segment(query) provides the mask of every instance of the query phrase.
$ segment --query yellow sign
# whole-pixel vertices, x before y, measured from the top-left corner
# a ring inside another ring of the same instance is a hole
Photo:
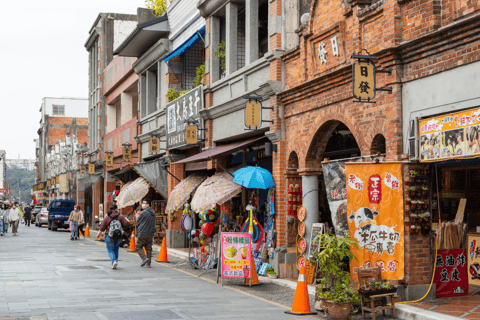
[[[424,162],[429,161],[438,161],[439,159],[479,157],[480,153],[480,108],[476,108],[425,119],[419,121],[419,135],[420,161]]]
[[[151,137],[150,140],[150,145],[149,152],[152,153],[158,153],[159,151],[159,138],[157,137]]]
[[[480,236],[469,235],[468,238],[467,255],[469,275],[468,278],[468,283],[471,285],[480,285]]]
[[[54,178],[52,178],[51,181],[51,185],[54,185],[56,183],[56,179]]]
[[[106,154],[106,166],[108,167],[112,167],[113,165],[113,154]]]
[[[81,175],[85,175],[86,173],[86,168],[83,164],[80,168],[80,173]]]
[[[245,116],[245,125],[248,127],[260,127],[261,125],[261,104],[258,102],[254,101],[250,102],[250,101],[246,103]]]
[[[95,174],[95,164],[89,164],[88,167],[88,173],[91,174]]]
[[[186,125],[186,143],[189,144],[195,144],[198,142],[197,131],[197,126],[195,125]]]
[[[356,61],[353,65],[353,94],[356,99],[361,100],[370,100],[374,98],[376,93],[375,88],[375,67],[373,62],[360,61]]]
[[[132,155],[131,156],[132,151],[131,146],[125,146],[124,148],[123,146],[123,151],[122,155],[123,157],[123,161],[131,161]]]
[[[47,183],[47,187],[50,187],[51,183],[51,180],[48,180]]]
[[[59,183],[60,181],[60,176],[58,176],[54,179],[57,180],[54,182]]]
[[[44,188],[44,184],[42,182],[41,184],[40,182],[39,189],[43,189]]]

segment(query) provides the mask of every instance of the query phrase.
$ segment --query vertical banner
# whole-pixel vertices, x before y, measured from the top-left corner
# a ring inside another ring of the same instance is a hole
[[[469,274],[468,283],[470,284],[480,286],[480,236],[468,236],[468,268]]]
[[[250,278],[251,258],[252,251],[251,250],[251,235],[248,233],[221,233],[222,239],[221,245],[222,257],[222,265],[221,269],[222,273],[222,278]]]
[[[464,296],[468,294],[468,286],[469,282],[468,277],[466,251],[465,249],[454,249],[450,250],[437,250],[435,274],[434,280],[436,285],[436,297],[447,297]]]
[[[69,192],[68,183],[67,175],[65,174],[63,174],[59,176],[59,180],[60,188],[59,187],[60,192],[66,193]]]
[[[159,152],[159,138],[154,136],[150,138],[150,142],[149,151],[151,153],[155,153],[155,154]]]
[[[359,249],[352,247],[351,251],[359,261],[353,260],[350,263],[352,279],[357,282],[359,268],[381,267],[383,279],[395,280],[404,279],[404,220],[401,163],[347,163],[345,167],[347,180],[347,204],[350,235],[357,241]]]

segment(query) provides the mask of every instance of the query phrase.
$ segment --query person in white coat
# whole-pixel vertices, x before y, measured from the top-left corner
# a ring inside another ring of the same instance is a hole
[[[12,233],[13,233],[15,237],[17,234],[19,222],[21,220],[22,216],[21,212],[17,206],[17,202],[16,204],[15,202],[9,212],[9,220],[12,225]]]

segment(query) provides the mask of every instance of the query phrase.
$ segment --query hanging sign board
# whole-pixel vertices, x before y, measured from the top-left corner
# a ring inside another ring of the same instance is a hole
[[[57,184],[60,183],[60,176],[56,176],[55,181]]]
[[[45,190],[37,190],[39,191],[35,191],[35,196],[36,200],[46,200],[46,194]]]
[[[222,273],[222,278],[250,278],[251,258],[251,235],[248,233],[221,233],[222,239],[221,243],[222,259],[222,265],[221,269]]]
[[[125,162],[131,161],[132,154],[132,150],[131,146],[124,146],[122,152],[123,161],[127,161]]]
[[[50,187],[51,183],[51,180],[47,180],[47,187]]]
[[[433,161],[438,161],[438,159],[461,158],[478,157],[480,153],[480,108],[475,108],[462,111],[425,119],[419,121],[419,147],[420,161],[424,162]]]
[[[150,138],[149,148],[149,152],[152,153],[158,153],[159,151],[159,138],[154,136]]]
[[[63,174],[59,176],[59,182],[60,188],[59,186],[59,191],[65,193],[69,192],[69,187],[68,183],[67,174]]]
[[[106,154],[106,166],[109,167],[113,167],[113,154]]]
[[[246,103],[245,110],[245,126],[250,127],[260,127],[262,122],[261,113],[261,103],[257,101],[250,101]]]
[[[436,285],[436,297],[447,297],[464,296],[468,294],[469,277],[467,269],[466,249],[453,249],[451,250],[439,250],[437,251],[434,281]]]
[[[480,286],[480,236],[476,236],[470,235],[468,238],[468,254],[467,258],[468,262],[468,284]]]
[[[41,184],[40,182],[39,189],[43,189],[44,188],[44,184],[42,182]]]
[[[361,100],[371,100],[376,96],[375,79],[376,79],[375,74],[376,73],[375,66],[372,61],[355,61],[353,64],[353,94],[356,99]]]
[[[56,181],[55,177],[51,179],[51,186],[53,186],[56,182]]]
[[[352,246],[351,252],[358,260],[353,259],[350,263],[352,280],[357,281],[359,268],[381,267],[382,279],[395,280],[404,279],[404,233],[403,190],[401,163],[345,163],[347,182],[347,206],[350,236],[357,242],[358,249]]]
[[[197,135],[197,126],[195,125],[186,125],[185,132],[186,130],[186,144],[188,144],[192,145],[197,144],[198,140]]]
[[[204,129],[203,120],[199,112],[204,108],[203,90],[203,86],[199,86],[166,105],[167,113],[166,117],[167,125],[167,149],[171,150],[177,148],[187,146],[186,137],[186,120],[195,121],[198,125],[198,129]],[[198,139],[202,139],[201,130]]]
[[[93,174],[95,174],[95,164],[89,164],[88,167],[88,173],[92,175]]]
[[[86,173],[86,166],[82,165],[80,168],[80,173],[81,175],[85,175]]]

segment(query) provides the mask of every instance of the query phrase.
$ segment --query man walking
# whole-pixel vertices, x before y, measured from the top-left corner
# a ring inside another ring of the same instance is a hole
[[[150,207],[151,201],[145,198],[142,203],[142,211],[137,219],[136,223],[137,231],[137,238],[136,243],[135,250],[139,255],[142,260],[141,267],[145,266],[150,269],[151,265],[152,249],[153,237],[155,233],[155,214],[154,210]],[[145,255],[143,248],[145,248],[147,255]]]
[[[24,210],[24,217],[25,225],[26,227],[28,223],[28,227],[30,227],[31,219],[31,212],[32,210],[30,206],[26,206]]]
[[[17,208],[18,203],[16,202],[15,202],[9,212],[9,219],[12,225],[12,233],[13,233],[15,237],[17,234],[19,222],[21,218],[21,213],[18,207]]]

